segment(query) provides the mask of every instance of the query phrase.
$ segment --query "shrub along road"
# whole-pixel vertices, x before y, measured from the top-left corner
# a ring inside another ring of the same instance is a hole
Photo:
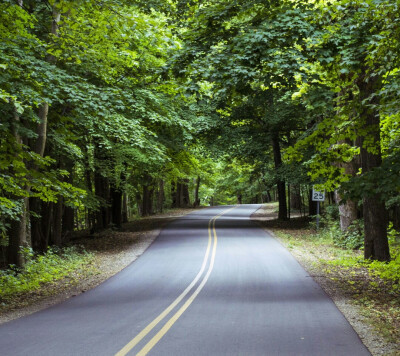
[[[236,207],[215,207],[195,212],[171,223],[140,258],[121,272],[98,287],[56,306],[26,317],[4,324],[0,328],[0,341],[3,355],[69,355],[74,354],[97,355],[128,354],[175,355],[349,355],[370,355],[352,328],[330,299],[288,252],[275,240],[249,220],[249,216],[259,206],[243,205]]]

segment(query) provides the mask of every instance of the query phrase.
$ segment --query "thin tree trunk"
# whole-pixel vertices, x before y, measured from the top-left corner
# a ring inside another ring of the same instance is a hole
[[[25,263],[24,256],[20,252],[21,247],[27,247],[27,225],[29,205],[29,197],[25,197],[19,199],[21,211],[18,220],[12,220],[10,223],[10,228],[8,232],[9,244],[7,252],[7,263],[16,265],[18,267],[22,268]],[[22,146],[22,140],[18,132],[18,126],[20,122],[20,118],[16,108],[14,104],[14,114],[12,128],[15,139],[17,145]],[[29,195],[30,187],[26,185],[25,189],[27,195]],[[22,6],[22,0],[18,3]]]
[[[278,179],[276,185],[277,183],[277,187],[279,206],[278,219],[283,220],[287,220],[287,213],[286,194],[286,190],[285,183],[282,179]],[[278,170],[282,166],[282,162],[279,138],[277,134],[274,134],[272,138],[273,153],[274,157],[275,169]]]
[[[313,201],[312,198],[312,188],[309,188],[309,195],[308,193],[309,199],[309,216],[313,216],[317,215],[317,202]]]
[[[62,229],[63,207],[63,198],[61,197],[60,196],[57,202],[54,207],[54,216],[53,229],[52,240],[55,245],[60,246],[63,244],[62,237]]]
[[[172,204],[172,208],[176,208],[178,207],[177,194],[177,183],[176,183],[173,181],[171,181],[171,194]]]
[[[40,122],[37,129],[37,134],[38,136],[36,142],[35,149],[35,153],[36,153],[43,157],[46,144],[47,132],[47,121],[49,106],[47,103],[44,103],[40,106],[38,116],[39,116]]]
[[[68,241],[71,234],[74,230],[74,209],[64,204],[64,198],[63,200],[62,215],[62,219],[61,223],[62,223],[61,229],[62,239],[62,244]],[[66,180],[70,184],[74,184],[72,170],[73,172],[73,162],[70,160],[68,160],[66,165],[67,169],[70,173]],[[87,227],[90,228],[90,223],[91,222],[87,223]],[[92,187],[90,185],[90,191],[92,191]],[[89,215],[88,219],[89,221]]]
[[[189,187],[189,179],[184,179],[182,183],[182,207],[186,208],[190,206],[190,202]]]
[[[120,228],[122,224],[122,194],[121,190],[111,185],[110,189],[111,203],[111,220],[113,225],[114,225],[118,228]]]
[[[122,207],[122,223],[127,223],[129,219],[128,214],[128,197],[126,193],[123,194]]]
[[[183,206],[183,189],[182,184],[183,183],[179,182],[177,184],[177,191],[176,189],[177,198],[176,196],[177,207],[180,208]]]
[[[291,189],[290,190],[291,194],[290,201],[291,204],[290,205],[292,209],[300,210],[301,208],[301,201],[300,186],[298,185],[292,185]]]
[[[39,252],[44,253],[46,252],[49,246],[50,238],[54,221],[54,216],[53,212],[54,208],[54,203],[50,202],[42,202],[41,207],[41,213],[40,228],[42,232],[41,236]]]
[[[157,208],[158,212],[162,213],[163,211],[165,197],[164,188],[165,183],[163,179],[160,179],[159,181],[159,185],[157,201]]]
[[[100,202],[100,206],[98,211],[96,211],[96,223],[93,229],[97,231],[107,228],[110,222],[109,215],[109,210],[107,206],[109,202],[109,188],[108,179],[102,176],[101,176],[99,172],[95,172],[94,182],[95,188],[95,195],[99,198]]]
[[[288,204],[287,202],[288,210],[288,218],[290,221],[291,215],[291,208],[290,210],[291,204],[291,193],[290,184],[288,184],[288,194],[287,192],[288,198]]]
[[[13,264],[20,268],[25,265],[25,260],[23,254],[21,254],[21,247],[27,247],[27,238],[26,240],[27,233],[26,229],[27,223],[27,214],[29,202],[29,198],[22,198],[21,201],[22,207],[22,211],[19,217],[19,220],[12,220],[10,224],[10,229],[8,234],[9,240],[9,244],[7,254],[7,264]]]
[[[153,198],[154,188],[147,183],[143,184],[142,191],[143,191],[142,210],[142,216],[147,216],[152,214],[152,209],[153,201],[152,203]]]
[[[139,192],[137,192],[135,196],[136,200],[137,212],[139,216],[143,216],[142,207],[142,198]]]
[[[64,206],[63,212],[62,225],[62,238],[63,242],[68,242],[69,238],[69,237],[74,230],[74,220],[75,210],[72,208],[68,206]]]
[[[196,207],[200,206],[199,191],[200,186],[201,178],[202,177],[198,176],[196,182],[194,197],[194,202],[193,206]]]

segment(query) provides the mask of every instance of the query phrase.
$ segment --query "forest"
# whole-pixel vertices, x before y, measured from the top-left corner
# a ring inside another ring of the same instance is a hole
[[[64,246],[76,230],[100,231],[109,228],[117,229],[128,220],[173,208],[279,201],[279,220],[290,219],[292,210],[311,217],[316,215],[316,204],[311,199],[312,186],[327,193],[326,211],[334,211],[344,239],[358,230],[365,259],[388,261],[394,258],[388,242],[400,227],[400,2],[391,0],[206,0],[91,0],[1,0],[0,5],[0,261],[2,266],[24,266],[27,249],[39,254],[46,252],[49,246]]]

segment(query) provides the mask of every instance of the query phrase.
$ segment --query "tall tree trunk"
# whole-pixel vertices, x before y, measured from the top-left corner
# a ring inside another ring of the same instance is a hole
[[[111,218],[112,224],[116,226],[118,228],[120,228],[122,224],[122,195],[123,195],[120,189],[115,187],[116,186],[111,185],[110,189],[111,203]]]
[[[145,179],[147,182],[143,185],[143,189],[142,212],[142,216],[147,216],[152,214],[153,206],[153,200],[154,188],[151,184],[147,183],[150,179],[149,175],[146,180],[146,177]]]
[[[193,206],[196,207],[200,206],[199,191],[200,186],[201,178],[199,175],[196,180],[195,190],[194,195],[194,201]]]
[[[89,153],[86,146],[87,146],[88,142],[86,144],[86,141],[83,145],[84,149],[84,158],[85,166],[84,171],[85,169],[86,186],[88,190],[92,193],[97,194],[96,191],[96,184],[93,184],[93,181],[95,181],[92,176],[93,174],[91,169],[90,162]],[[98,213],[91,209],[88,210],[87,228],[92,232],[96,231],[97,226],[97,222]],[[96,155],[100,156],[97,152],[97,148],[95,148],[94,153],[94,157],[92,158],[97,159]],[[96,173],[95,171],[94,176]]]
[[[74,230],[74,208],[66,205],[63,198],[62,215],[61,223],[62,221],[61,231],[62,239],[62,243],[68,242],[70,236]],[[72,184],[74,183],[74,177],[72,173],[73,171],[73,162],[67,159],[65,167],[70,174],[66,179],[67,183]],[[89,186],[90,191],[92,192],[92,188],[93,187]],[[91,226],[87,222],[87,227]]]
[[[210,206],[214,206],[214,203],[215,199],[213,195],[210,199]]]
[[[53,217],[53,228],[52,241],[55,245],[60,246],[63,244],[62,224],[63,212],[63,198],[59,197],[58,201],[54,205],[53,210],[54,208]]]
[[[8,232],[9,244],[7,251],[7,263],[16,265],[18,267],[22,268],[25,263],[24,256],[20,252],[21,247],[27,247],[27,225],[29,205],[29,197],[19,198],[20,206],[20,213],[17,220],[12,220],[10,223],[10,228]],[[13,119],[12,128],[14,137],[17,145],[22,146],[22,140],[18,132],[18,127],[20,122],[20,118],[16,108],[14,104],[13,113]],[[25,189],[28,196],[29,194],[30,188],[26,185]],[[18,3],[22,6],[22,0]]]
[[[44,213],[41,218],[31,217],[31,230],[32,246],[35,251],[44,252],[47,250],[51,228],[48,224],[52,217],[52,205],[43,203],[37,198],[32,198],[30,201],[30,205],[32,212],[39,214]],[[33,149],[35,153],[43,157],[46,149],[49,104],[47,102],[43,102],[40,106],[38,111],[39,123],[36,130],[37,136]],[[51,33],[56,36],[58,36],[57,26],[60,19],[60,14],[53,4],[53,15]],[[56,59],[52,56],[48,56],[47,61],[52,63]],[[39,168],[35,167],[33,168],[37,169]]]
[[[300,186],[298,185],[292,185],[290,190],[291,194],[290,201],[292,210],[293,209],[300,210],[301,208],[301,203]]]
[[[128,212],[128,196],[125,192],[123,195],[122,206],[122,223],[127,223],[129,219]]]
[[[47,251],[49,245],[50,239],[51,234],[53,230],[54,218],[53,211],[54,213],[54,203],[50,202],[42,202],[41,207],[41,221],[40,219],[42,235],[41,236],[42,238],[40,242],[40,248],[39,252],[44,253]]]
[[[189,179],[184,179],[182,183],[182,207],[186,208],[190,206],[190,202],[189,187]]]
[[[291,217],[291,208],[290,210],[291,204],[291,195],[290,184],[288,184],[288,204],[287,202],[288,210],[288,217],[289,221]]]
[[[178,207],[177,194],[177,183],[173,181],[171,181],[171,197],[172,203],[171,207],[173,208],[177,208]]]
[[[371,194],[367,193],[363,200],[363,210],[365,237],[364,246],[364,258],[382,261],[390,261],[390,256],[387,233],[388,214],[382,197],[379,193]],[[362,175],[367,174],[380,166],[382,162],[380,148],[380,116],[376,109],[365,108],[361,114],[361,118],[364,120],[363,127],[365,134],[361,139],[361,159]],[[371,97],[379,86],[380,78],[375,78],[368,81],[362,80],[359,84],[361,99],[364,100]],[[377,95],[374,98],[369,100],[369,104],[377,104]]]
[[[37,129],[37,134],[38,136],[36,140],[35,150],[35,154],[36,153],[43,157],[46,144],[47,132],[47,125],[48,115],[49,105],[46,103],[44,103],[40,106],[38,116],[39,116],[40,122]]]
[[[177,183],[177,187],[176,191],[177,197],[176,196],[177,207],[180,208],[183,206],[183,188],[182,183],[178,181]]]
[[[53,203],[43,202],[37,198],[30,198],[29,203],[31,211],[40,216],[31,216],[31,231],[32,247],[34,251],[41,253],[45,253],[49,245],[50,238],[50,234],[52,230],[53,216]]]
[[[109,186],[108,179],[102,176],[99,172],[95,172],[94,177],[95,175],[94,179],[95,193],[100,201],[100,206],[98,211],[96,211],[96,223],[93,230],[98,231],[107,228],[110,222],[110,217],[108,205],[110,200],[109,195]]]
[[[143,216],[142,207],[142,198],[139,192],[138,191],[135,195],[136,200],[137,212],[139,216]]]
[[[160,179],[159,182],[157,202],[157,208],[158,212],[162,213],[163,211],[165,197],[164,188],[165,183],[163,179]]]
[[[313,216],[317,215],[317,202],[312,200],[312,188],[309,188],[309,195],[308,193],[309,199],[308,198],[309,204],[309,216]]]
[[[286,192],[285,183],[282,179],[278,179],[276,185],[277,183],[277,187],[279,206],[278,219],[283,220],[287,220],[287,215]],[[282,166],[282,162],[280,146],[278,134],[274,134],[272,138],[273,153],[274,157],[275,169],[278,170]]]
[[[27,213],[29,202],[29,198],[24,198],[20,200],[22,206],[21,208],[22,210],[18,220],[12,220],[10,224],[10,229],[8,233],[9,240],[9,244],[7,252],[7,264],[13,264],[20,268],[25,265],[25,260],[23,254],[21,254],[21,247],[27,247],[27,233],[26,229],[27,223]]]
[[[62,227],[62,238],[63,242],[68,242],[70,236],[74,230],[74,222],[75,224],[74,218],[74,214],[75,210],[72,208],[68,206],[64,206],[63,208]]]
[[[349,199],[343,203],[340,191],[335,191],[335,200],[339,210],[340,226],[342,231],[346,231],[349,227],[357,218],[358,213],[357,202]],[[350,176],[355,177],[360,167],[361,162],[358,157],[349,162],[341,162],[338,166],[343,169],[345,174]],[[352,146],[352,142],[348,139],[338,142],[340,143],[345,143]],[[359,145],[361,141],[358,138],[357,142]]]

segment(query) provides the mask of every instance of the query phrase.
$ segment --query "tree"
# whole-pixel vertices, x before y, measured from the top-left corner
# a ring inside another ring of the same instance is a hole
[[[300,117],[292,113],[298,113],[298,106],[290,100],[287,94],[293,86],[295,76],[299,69],[298,57],[302,55],[299,49],[305,39],[304,35],[310,27],[306,20],[307,6],[301,3],[285,2],[266,4],[250,1],[235,2],[215,1],[199,8],[188,24],[191,29],[184,34],[185,45],[182,53],[175,58],[175,68],[183,75],[189,75],[192,79],[189,90],[200,91],[203,84],[208,82],[212,89],[214,100],[218,102],[217,110],[226,126],[230,127],[229,131],[234,133],[235,129],[230,123],[233,119],[240,122],[234,126],[248,126],[253,128],[253,132],[261,129],[264,135],[257,135],[265,145],[265,137],[270,141],[266,144],[272,148],[276,171],[280,171],[283,163],[281,157],[281,146],[287,139]],[[279,218],[286,219],[287,215],[285,182],[283,176],[277,174],[277,183],[280,206]],[[221,139],[234,146],[238,146],[234,139],[234,134]],[[246,138],[241,137],[241,143],[254,143],[254,135]],[[290,108],[282,114],[282,108]]]

